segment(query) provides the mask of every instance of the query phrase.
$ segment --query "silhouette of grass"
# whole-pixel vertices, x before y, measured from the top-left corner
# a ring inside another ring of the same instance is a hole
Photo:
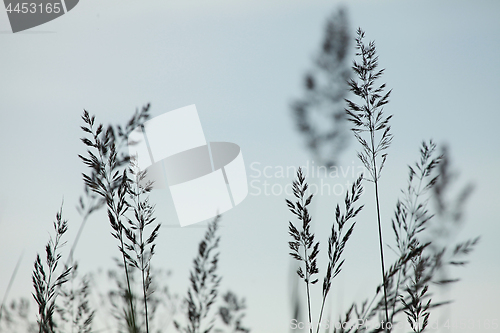
[[[220,238],[217,233],[220,216],[218,216],[209,224],[203,240],[199,244],[197,255],[193,261],[194,267],[190,274],[190,286],[185,301],[187,305],[187,324],[183,327],[176,320],[175,325],[178,331],[188,333],[208,333],[213,329],[215,318],[211,319],[208,324],[203,325],[203,321],[206,319],[210,309],[217,297],[218,293],[218,289],[221,279],[217,271],[219,252],[213,253],[218,249]]]
[[[89,136],[81,139],[88,149],[85,156],[79,155],[84,164],[89,167],[89,173],[83,175],[85,194],[80,198],[79,211],[83,219],[64,266],[60,250],[65,243],[61,241],[68,228],[68,222],[62,219],[62,209],[58,212],[54,224],[56,238],[50,239],[45,249],[46,257],[45,265],[37,254],[33,272],[34,298],[38,305],[38,319],[35,324],[28,319],[29,303],[24,299],[6,306],[9,285],[3,299],[0,314],[0,331],[21,332],[57,333],[70,332],[87,333],[96,331],[93,327],[96,315],[104,309],[106,301],[99,303],[100,309],[94,309],[89,301],[94,285],[89,275],[85,275],[76,287],[77,264],[73,257],[84,226],[90,215],[105,206],[113,237],[117,240],[121,258],[116,264],[123,273],[111,270],[108,280],[115,281],[117,289],[101,294],[111,306],[110,313],[118,320],[117,331],[132,333],[166,332],[165,317],[171,318],[177,311],[177,296],[170,293],[164,283],[155,283],[155,275],[165,276],[151,265],[161,224],[156,222],[154,206],[149,199],[152,184],[145,182],[146,172],[137,169],[134,160],[120,149],[133,129],[148,119],[149,105],[136,113],[124,127],[96,125],[94,117],[85,110],[82,117],[85,125],[80,128]],[[221,277],[217,271],[218,255],[217,250],[220,238],[217,234],[219,215],[209,226],[204,238],[199,245],[190,278],[191,286],[185,301],[187,305],[188,332],[201,332],[201,327],[206,326],[203,331],[207,333],[213,329],[218,331],[251,332],[241,323],[245,313],[245,305],[234,293],[228,292],[211,320],[206,322],[207,315],[216,302]],[[159,309],[166,311],[155,324]],[[223,328],[217,328],[213,325],[218,317]],[[139,279],[133,277],[139,273]],[[54,315],[57,311],[59,319]]]
[[[292,185],[293,191],[296,201],[285,200],[289,209],[302,224],[298,227],[289,221],[289,234],[293,240],[289,242],[290,256],[300,262],[304,262],[304,270],[300,265],[297,271],[298,276],[306,283],[306,291],[309,326],[309,332],[313,332],[311,304],[310,286],[317,283],[319,279],[313,279],[314,275],[320,273],[317,264],[317,258],[320,251],[319,242],[314,240],[316,236],[310,230],[311,223],[312,219],[309,213],[308,206],[312,202],[313,194],[307,195],[308,189],[308,185],[300,167],[297,172],[297,178]],[[332,225],[331,234],[328,241],[328,265],[323,279],[322,298],[321,308],[316,332],[318,333],[320,329],[323,316],[325,302],[331,288],[332,281],[341,271],[344,260],[340,261],[343,252],[346,244],[350,238],[354,228],[355,222],[352,223],[346,232],[343,232],[345,224],[355,218],[364,206],[355,207],[356,202],[359,200],[363,190],[361,184],[362,174],[353,185],[351,191],[347,193],[344,201],[345,207],[343,215],[339,205],[336,206],[335,223]]]
[[[384,108],[389,101],[390,91],[386,91],[386,84],[376,85],[376,81],[383,75],[384,70],[378,70],[378,59],[374,42],[364,43],[365,32],[358,28],[356,40],[357,55],[362,60],[353,62],[352,70],[357,77],[347,82],[352,93],[360,99],[360,104],[346,98],[345,119],[340,116],[332,126],[336,133],[341,133],[346,120],[352,124],[352,131],[362,149],[357,155],[369,173],[367,180],[375,184],[376,219],[378,228],[382,281],[375,290],[375,295],[359,304],[355,302],[344,312],[333,332],[381,332],[390,330],[390,325],[395,324],[399,314],[405,314],[413,332],[422,332],[427,329],[431,309],[447,304],[448,300],[431,302],[434,289],[430,286],[443,287],[459,280],[448,276],[448,267],[467,264],[465,258],[477,245],[479,237],[450,245],[452,231],[462,223],[464,205],[473,188],[468,184],[453,201],[448,199],[450,185],[454,178],[449,166],[449,159],[446,148],[441,155],[436,155],[436,144],[431,141],[422,143],[419,161],[409,168],[408,183],[396,205],[392,226],[395,238],[395,245],[388,245],[398,257],[389,267],[385,266],[380,208],[379,183],[381,172],[388,156],[386,152],[392,141],[390,122],[392,115],[384,116]],[[309,285],[316,283],[317,279],[310,281],[312,275],[319,273],[315,263],[319,252],[319,243],[314,243],[314,235],[310,230],[311,219],[308,207],[313,196],[305,196],[307,185],[302,174],[298,174],[293,186],[297,203],[287,202],[289,209],[304,223],[300,230],[290,223],[289,231],[294,240],[290,245],[292,257],[304,263],[306,269],[298,268],[298,277],[305,281],[309,324],[309,333],[312,327]],[[332,61],[330,67],[320,67],[314,74],[306,76],[306,86],[309,97],[296,103],[292,107],[301,132],[310,140],[309,147],[313,156],[318,157],[318,141],[322,136],[321,130],[307,122],[315,106],[330,103],[330,94],[337,95],[337,86],[320,87],[315,77],[336,75],[339,79],[344,65],[339,61]],[[336,41],[335,48],[339,54],[348,54],[348,44],[340,36],[345,26],[346,18],[333,15],[328,23],[328,31],[337,33],[337,38],[325,38],[324,45],[331,39]],[[319,160],[328,167],[338,160],[341,149],[336,149],[338,138],[331,137],[331,141],[324,141],[324,151],[331,149],[333,156],[320,156]],[[301,316],[300,298],[292,292],[294,318]],[[366,323],[377,318],[385,324],[372,329],[356,323]],[[323,310],[322,304],[318,326],[319,333]],[[428,204],[430,200],[434,203],[434,214]]]
[[[53,315],[56,308],[57,288],[67,281],[72,268],[65,267],[61,273],[56,278],[56,270],[61,258],[60,248],[64,243],[61,242],[61,238],[67,232],[67,221],[62,219],[62,206],[60,210],[56,215],[56,221],[54,222],[55,238],[50,238],[45,248],[46,255],[45,266],[42,262],[41,256],[37,254],[32,277],[33,285],[35,290],[33,296],[38,306],[38,321],[39,333],[54,333],[56,326]]]

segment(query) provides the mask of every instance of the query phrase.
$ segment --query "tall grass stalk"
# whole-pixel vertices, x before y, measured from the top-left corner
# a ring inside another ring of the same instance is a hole
[[[298,200],[294,203],[287,199],[286,201],[290,211],[296,216],[299,221],[302,221],[302,227],[300,231],[296,228],[292,222],[289,222],[289,233],[295,241],[289,242],[290,254],[292,257],[300,262],[304,262],[305,267],[304,271],[300,265],[297,272],[299,278],[303,279],[306,285],[306,292],[308,308],[308,315],[309,323],[312,324],[310,286],[317,283],[318,279],[311,280],[312,277],[319,272],[317,265],[317,256],[319,253],[319,242],[314,241],[314,234],[310,232],[311,217],[307,207],[312,201],[313,195],[306,196],[308,185],[302,172],[300,167],[297,172],[297,178],[292,185],[294,196]],[[309,325],[309,331],[312,333],[313,331],[312,325]],[[300,251],[301,247],[303,250],[303,255]]]
[[[105,199],[109,221],[113,230],[112,236],[119,241],[119,247],[122,257],[126,280],[127,288],[125,296],[128,302],[129,306],[127,313],[131,328],[131,332],[135,333],[139,332],[136,322],[134,306],[129,274],[129,263],[131,259],[130,255],[126,252],[124,230],[126,229],[122,221],[129,206],[126,200],[128,175],[126,169],[121,174],[117,169],[117,153],[115,144],[110,129],[103,133],[103,126],[101,123],[95,130],[94,127],[95,116],[90,117],[89,112],[85,111],[82,117],[85,125],[81,127],[84,132],[89,133],[92,139],[82,138],[82,142],[88,147],[87,153],[88,157],[79,156],[85,164],[93,170],[92,175],[83,174],[83,178],[86,185],[93,191]],[[98,152],[95,155],[90,149]]]
[[[386,323],[389,321],[384,259],[383,243],[380,210],[379,189],[379,181],[381,172],[388,155],[384,151],[389,147],[393,137],[390,131],[389,121],[393,115],[385,116],[383,112],[383,106],[388,103],[391,90],[384,92],[386,85],[375,86],[375,81],[382,76],[384,69],[378,70],[378,58],[373,40],[367,45],[363,44],[364,32],[358,27],[356,42],[357,56],[361,56],[361,62],[354,61],[352,68],[358,78],[349,80],[350,91],[360,98],[364,104],[358,104],[346,99],[348,120],[354,125],[352,131],[363,149],[358,155],[370,175],[369,181],[373,182],[375,186],[375,201],[376,205],[380,255],[385,305],[385,313]]]
[[[399,257],[387,268],[384,255],[380,208],[380,177],[392,139],[389,123],[391,116],[383,115],[383,107],[388,103],[391,91],[385,92],[385,84],[376,87],[375,82],[383,75],[384,70],[378,70],[378,60],[374,42],[363,44],[364,32],[358,28],[356,42],[357,56],[361,57],[360,62],[355,61],[352,68],[358,79],[347,80],[344,61],[348,52],[348,31],[344,12],[340,9],[329,18],[326,28],[326,35],[321,44],[321,51],[304,78],[305,96],[291,105],[299,132],[306,137],[309,149],[316,159],[328,167],[335,164],[345,144],[341,134],[347,121],[354,125],[351,130],[363,149],[357,155],[370,173],[366,180],[374,183],[379,248],[382,276],[382,283],[378,285],[373,296],[359,304],[354,301],[340,322],[346,324],[351,320],[370,320],[377,316],[385,317],[386,322],[394,323],[398,314],[407,311],[411,320],[424,317],[428,310],[450,303],[446,300],[430,303],[431,292],[423,292],[425,286],[444,286],[459,280],[448,276],[449,266],[466,265],[464,257],[470,253],[478,243],[478,237],[451,245],[451,238],[462,223],[465,204],[472,190],[472,186],[466,186],[454,198],[450,198],[449,191],[456,175],[449,170],[449,164],[446,148],[440,156],[435,154],[436,144],[424,142],[420,151],[420,161],[410,168],[408,187],[402,191],[404,195],[397,203],[392,225],[396,240],[395,246],[391,248]],[[341,87],[342,77],[347,82],[350,91],[362,101],[357,104],[345,98],[347,106],[340,117],[336,112],[338,98],[345,99]],[[299,317],[302,305],[294,288],[292,296],[294,319]],[[422,310],[428,302],[426,312],[412,313],[419,305]],[[318,110],[328,118],[324,121],[318,121]],[[419,331],[425,330],[422,322],[413,328]],[[400,297],[400,291],[412,288],[404,297]],[[353,329],[348,332],[366,332],[366,328]],[[435,203],[434,210],[428,208],[428,201]],[[429,231],[423,236],[419,235],[428,227],[431,220]],[[386,329],[378,328],[369,332],[380,332]],[[389,316],[389,305],[392,309]]]

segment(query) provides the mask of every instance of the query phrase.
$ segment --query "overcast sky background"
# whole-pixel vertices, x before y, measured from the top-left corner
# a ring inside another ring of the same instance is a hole
[[[74,208],[82,189],[81,173],[87,171],[76,155],[85,151],[80,139],[81,112],[86,109],[104,123],[125,123],[136,109],[151,101],[153,116],[190,104],[196,104],[207,140],[235,142],[241,147],[250,180],[256,179],[257,169],[305,165],[311,159],[294,127],[289,106],[294,98],[301,96],[302,77],[319,47],[326,19],[339,3],[332,1],[175,1],[85,0],[63,17],[25,32],[11,34],[6,12],[0,9],[0,157],[0,178],[3,185],[0,194],[0,296],[4,293],[19,256],[25,253],[9,298],[30,297],[32,263],[47,241],[55,215],[64,197],[64,216],[71,220],[67,240],[72,243],[81,219]],[[500,289],[498,285],[500,273],[499,177],[500,153],[498,93],[500,89],[500,1],[449,1],[348,1],[347,8],[352,32],[361,25],[370,40],[375,39],[387,86],[394,89],[386,112],[395,114],[392,122],[394,137],[381,186],[384,238],[387,244],[393,240],[389,222],[400,188],[406,185],[407,165],[417,159],[421,140],[433,138],[438,144],[449,143],[454,168],[459,172],[461,185],[471,182],[477,187],[467,207],[466,224],[457,239],[483,236],[467,267],[454,273],[462,279],[447,294],[456,301],[445,314],[452,320],[500,320]],[[223,276],[222,291],[230,289],[247,299],[248,308],[245,323],[255,332],[286,332],[291,318],[287,286],[290,269],[287,226],[290,216],[282,196],[249,195],[245,201],[222,217],[220,269]],[[339,279],[335,281],[331,304],[335,317],[354,300],[360,301],[371,295],[380,278],[377,234],[371,188],[366,183],[365,208],[346,250],[346,262]],[[177,293],[185,295],[191,262],[205,229],[163,227],[160,234],[153,264],[174,271],[168,285]],[[82,272],[114,267],[112,257],[118,254],[104,212],[98,212],[89,220],[75,254]],[[340,197],[320,196],[313,205],[315,227],[325,245],[335,206]],[[151,194],[157,205],[158,219],[165,225],[177,225],[177,217],[167,191]],[[361,165],[355,158],[356,145],[352,139],[347,153],[342,156],[341,165],[352,168]],[[271,179],[270,183],[288,184],[292,179]]]

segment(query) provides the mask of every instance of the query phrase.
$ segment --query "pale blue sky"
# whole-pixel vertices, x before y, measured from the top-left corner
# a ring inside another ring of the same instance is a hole
[[[38,251],[42,251],[56,213],[64,196],[66,217],[71,220],[68,241],[72,241],[80,220],[74,208],[81,189],[81,172],[86,171],[76,154],[84,152],[79,127],[83,108],[96,115],[100,122],[124,123],[136,108],[151,101],[153,116],[195,103],[208,141],[231,141],[240,145],[248,170],[253,161],[265,166],[298,166],[311,159],[294,129],[289,110],[290,102],[301,93],[302,77],[318,47],[326,18],[339,2],[325,1],[175,1],[85,0],[62,18],[22,33],[11,34],[5,11],[0,10],[0,125],[1,180],[4,185],[0,195],[0,296],[6,287],[19,255],[25,253],[11,296],[30,296],[32,263]],[[498,319],[500,291],[497,284],[500,272],[498,236],[500,232],[498,208],[500,179],[496,176],[500,163],[498,125],[500,121],[498,99],[500,68],[497,57],[500,52],[500,3],[496,1],[349,1],[347,7],[353,33],[359,25],[377,45],[381,66],[387,68],[384,80],[394,91],[386,112],[394,114],[393,131],[395,136],[382,182],[384,234],[388,243],[392,237],[389,223],[399,188],[405,185],[408,164],[414,161],[423,138],[450,144],[453,162],[463,182],[472,181],[477,187],[467,209],[467,222],[459,238],[482,235],[481,245],[471,256],[469,268],[456,272],[463,280],[449,292],[456,301],[450,311],[454,319]],[[247,323],[256,333],[285,332],[290,320],[287,286],[289,269],[287,224],[290,217],[282,196],[251,196],[223,217],[221,266],[223,289],[230,288],[248,299]],[[346,252],[346,264],[334,289],[333,306],[347,306],[353,297],[359,300],[370,295],[379,279],[376,230],[372,217],[371,189],[366,188],[366,208]],[[182,295],[187,287],[187,276],[203,229],[162,228],[153,264],[174,270],[170,287]],[[75,254],[84,272],[113,265],[111,258],[118,254],[104,213],[98,213],[89,221]],[[319,231],[329,229],[337,197],[321,196],[314,205]],[[165,225],[178,223],[168,193],[154,193],[159,218]],[[353,142],[341,161],[344,166],[358,166]],[[292,180],[272,180],[284,184]]]

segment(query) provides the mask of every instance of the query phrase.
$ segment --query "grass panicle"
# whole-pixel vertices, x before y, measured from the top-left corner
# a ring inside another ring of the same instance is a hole
[[[363,192],[363,188],[361,184],[364,175],[361,175],[352,185],[351,192],[347,191],[344,202],[345,206],[345,211],[342,215],[339,203],[337,204],[335,214],[335,223],[332,225],[331,234],[328,241],[328,264],[325,276],[323,281],[322,302],[318,324],[317,333],[319,333],[320,325],[322,320],[325,302],[331,288],[332,281],[341,271],[345,259],[341,260],[341,258],[347,242],[350,238],[354,229],[355,223],[353,221],[344,233],[344,228],[348,222],[354,219],[359,213],[363,209],[364,205],[355,207]]]
[[[378,57],[376,53],[375,43],[371,41],[366,45],[363,40],[365,33],[358,27],[356,42],[357,56],[362,57],[360,62],[354,61],[352,68],[358,80],[350,79],[349,83],[350,91],[362,100],[362,104],[358,104],[346,99],[347,106],[346,111],[348,119],[353,125],[352,131],[363,149],[358,153],[358,157],[370,174],[368,180],[373,182],[375,186],[375,198],[377,213],[377,220],[379,236],[379,246],[385,303],[385,315],[386,323],[389,322],[384,257],[382,232],[380,211],[379,182],[380,176],[387,157],[386,151],[389,147],[393,137],[390,131],[389,122],[393,115],[385,116],[383,111],[384,107],[389,101],[391,90],[385,93],[386,83],[376,86],[376,81],[384,74],[384,69],[378,69]]]
[[[422,279],[426,265],[424,260],[420,256],[413,261],[414,278],[411,282],[411,286],[407,286],[406,290],[410,297],[410,301],[405,300],[404,296],[400,295],[401,301],[403,305],[404,312],[407,316],[407,319],[410,326],[415,333],[420,333],[424,331],[428,325],[430,313],[429,310],[431,302],[429,298],[425,304],[423,300],[425,297],[428,290],[428,285],[422,283]]]
[[[141,126],[150,118],[150,104],[147,104],[140,109],[136,111],[130,119],[124,126],[118,125],[108,125],[106,131],[109,135],[111,143],[115,143],[116,149],[118,153],[116,157],[116,168],[124,167],[129,162],[130,158],[128,154],[123,149],[128,142],[128,138],[130,134],[136,127]],[[73,259],[73,255],[84,228],[88,219],[92,213],[98,210],[106,204],[105,198],[91,190],[85,182],[84,187],[84,194],[79,197],[79,201],[76,207],[82,218],[79,229],[71,247],[70,254],[66,263],[68,265]],[[89,171],[89,177],[94,180],[100,179],[102,182],[102,175],[96,170],[91,168]],[[82,126],[82,131],[87,132],[87,126]],[[117,184],[112,184],[112,186],[117,186]]]
[[[294,195],[296,199],[295,203],[287,199],[286,202],[289,209],[302,223],[300,230],[290,221],[289,224],[289,234],[294,240],[289,242],[290,254],[292,257],[300,262],[304,262],[304,270],[301,265],[297,270],[297,274],[306,283],[306,291],[308,306],[308,315],[309,323],[312,323],[311,303],[310,290],[310,285],[319,282],[313,276],[319,272],[317,265],[317,257],[319,253],[319,242],[315,242],[314,235],[310,230],[311,221],[311,217],[307,206],[312,202],[313,195],[306,196],[308,185],[302,172],[301,167],[297,171],[297,178],[292,185]],[[309,331],[312,333],[312,326]]]
[[[40,255],[38,253],[34,264],[34,268],[32,277],[33,285],[35,290],[33,296],[38,306],[38,319],[39,333],[54,333],[56,328],[54,317],[54,313],[56,309],[56,299],[58,295],[58,288],[67,282],[72,269],[71,267],[65,267],[59,275],[55,274],[61,259],[60,249],[64,244],[61,239],[67,230],[67,220],[63,220],[62,215],[62,206],[60,210],[56,215],[56,220],[53,224],[55,232],[55,238],[50,238],[45,248],[46,255],[45,266],[42,262]]]
[[[95,116],[91,117],[87,111],[84,111],[82,118],[86,126],[81,127],[84,132],[89,134],[90,138],[81,138],[82,142],[88,147],[87,153],[87,157],[79,155],[82,161],[92,170],[90,175],[83,174],[83,178],[86,186],[105,200],[108,218],[113,231],[112,236],[120,242],[118,246],[122,256],[123,266],[127,283],[127,293],[125,296],[128,300],[129,307],[127,311],[130,322],[131,332],[139,332],[136,322],[135,314],[129,270],[130,270],[129,264],[133,259],[126,250],[125,245],[126,238],[125,233],[126,228],[124,224],[125,214],[129,208],[129,204],[126,199],[129,179],[126,170],[120,173],[117,157],[118,156],[113,135],[111,130],[103,131],[103,125],[101,124],[95,128],[94,124]]]
[[[291,222],[289,222],[289,234],[293,240],[289,242],[290,256],[300,262],[304,262],[305,268],[299,267],[297,271],[298,276],[306,283],[306,293],[308,301],[309,331],[312,332],[313,328],[311,307],[310,286],[318,282],[318,279],[312,279],[313,275],[319,273],[317,265],[317,259],[319,252],[319,247],[320,243],[314,241],[315,235],[310,231],[311,217],[308,210],[308,206],[312,201],[313,195],[307,195],[308,185],[300,167],[297,172],[297,178],[292,185],[293,190],[296,201],[285,200],[290,211],[302,222],[302,226],[298,228]],[[333,279],[341,272],[344,261],[341,258],[346,245],[352,234],[355,224],[352,220],[356,217],[363,208],[363,206],[356,206],[362,194],[363,190],[361,183],[364,176],[361,175],[353,184],[350,193],[348,190],[344,201],[345,207],[344,213],[341,213],[340,205],[336,205],[335,221],[332,225],[331,232],[328,242],[328,265],[323,280],[321,308],[316,332],[318,333],[322,322],[325,302],[330,291]]]
[[[216,252],[219,245],[220,238],[217,234],[219,226],[220,214],[209,224],[203,240],[199,244],[197,255],[193,261],[194,266],[189,278],[190,284],[185,301],[187,305],[187,311],[186,315],[187,323],[184,328],[176,321],[174,323],[178,331],[188,333],[208,333],[214,328],[214,319],[210,320],[208,323],[204,324],[204,320],[207,316],[211,307],[217,298],[219,285],[222,278],[218,274],[217,269],[219,257],[219,252]]]

